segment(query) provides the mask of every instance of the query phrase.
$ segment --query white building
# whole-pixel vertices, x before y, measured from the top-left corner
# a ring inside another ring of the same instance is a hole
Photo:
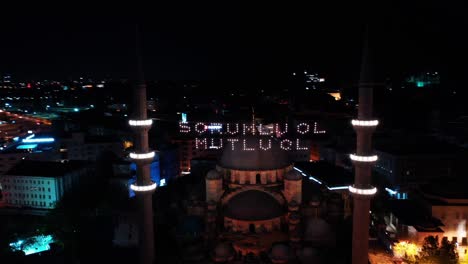
[[[108,152],[113,152],[116,156],[121,157],[123,156],[123,144],[120,142],[109,138],[103,137],[88,137],[83,133],[73,133],[71,138],[61,138],[59,151],[62,159],[77,160],[89,160],[96,161],[103,153]]]
[[[122,210],[117,212],[116,213],[114,219],[114,230],[113,245],[120,247],[134,247],[138,245],[138,223],[136,213],[129,211]]]
[[[22,207],[42,209],[51,209],[55,207],[57,202],[63,197],[63,195],[73,187],[88,174],[88,170],[84,164],[80,162],[63,162],[41,161],[23,160],[15,166],[4,175],[0,176],[0,185],[3,196],[3,205],[13,207]]]

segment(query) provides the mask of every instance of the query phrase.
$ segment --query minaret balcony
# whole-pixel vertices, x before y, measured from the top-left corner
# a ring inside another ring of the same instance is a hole
[[[376,194],[377,193],[377,189],[376,187],[368,186],[364,188],[359,187],[361,188],[356,187],[356,185],[351,185],[353,186],[349,186],[348,188],[350,192],[351,193],[355,195],[368,196],[372,196]]]
[[[130,187],[133,191],[138,192],[147,192],[154,191],[156,189],[157,185],[156,183],[153,183],[149,185],[139,185],[131,184]]]
[[[360,162],[369,163],[374,162],[378,160],[378,156],[376,155],[367,156],[363,156],[352,154],[350,154],[350,159],[355,162]]]

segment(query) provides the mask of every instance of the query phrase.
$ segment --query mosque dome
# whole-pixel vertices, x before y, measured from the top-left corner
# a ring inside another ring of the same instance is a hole
[[[250,221],[267,220],[282,216],[285,213],[280,203],[272,196],[264,192],[255,190],[249,190],[240,193],[231,198],[228,202],[225,208],[225,216],[234,219],[239,220]]]
[[[311,263],[318,264],[322,263],[320,260],[319,256],[319,252],[316,248],[308,247],[304,247],[303,249],[298,252],[298,257],[302,264],[303,263]]]
[[[291,164],[288,157],[287,152],[281,149],[279,142],[276,142],[274,138],[262,136],[249,136],[238,138],[237,147],[233,148],[229,144],[225,146],[220,161],[220,166],[227,169],[246,170],[272,170],[286,167]],[[267,150],[260,149],[259,140],[263,140],[265,146],[267,145],[266,141],[271,140],[271,148]],[[243,149],[244,140],[247,147],[255,149],[250,151]]]
[[[231,245],[227,243],[223,242],[225,243],[219,243],[214,249],[213,254],[213,258],[218,262],[223,262],[227,261],[232,260],[232,259],[234,255],[234,251]]]
[[[289,259],[290,251],[288,246],[284,244],[277,244],[273,246],[271,250],[270,257],[274,264],[275,263],[287,263],[288,259]]]
[[[304,240],[312,242],[317,245],[329,245],[333,242],[334,238],[333,237],[334,235],[330,226],[325,220],[318,218],[309,218],[306,222],[305,229]]]

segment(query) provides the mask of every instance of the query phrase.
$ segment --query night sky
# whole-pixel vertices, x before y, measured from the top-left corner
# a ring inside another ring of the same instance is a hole
[[[147,79],[178,80],[269,80],[283,76],[294,70],[308,69],[317,70],[345,85],[354,81],[358,74],[363,29],[366,21],[378,21],[382,69],[390,76],[397,77],[408,71],[436,70],[441,72],[454,83],[464,79],[456,76],[465,72],[468,67],[456,68],[457,63],[466,62],[465,48],[468,44],[464,37],[468,28],[468,18],[464,17],[466,6],[445,1],[427,1],[409,4],[415,1],[393,1],[374,8],[374,18],[369,19],[369,13],[363,3],[359,6],[349,3],[310,4],[276,3],[271,2],[267,5],[216,4],[197,1],[184,2],[172,1],[164,4],[155,2],[152,6],[110,6],[105,8],[85,5],[51,6],[29,6],[25,11],[19,6],[3,8],[1,21],[2,37],[0,44],[0,72],[8,72],[19,78],[63,78],[80,76],[126,78],[132,72],[134,57],[134,26],[137,21],[141,25],[145,70]]]

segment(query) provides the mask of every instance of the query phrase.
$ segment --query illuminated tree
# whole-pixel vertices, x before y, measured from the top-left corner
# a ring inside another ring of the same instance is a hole
[[[418,256],[419,252],[419,249],[417,245],[405,241],[397,243],[393,247],[393,252],[396,257],[402,258],[406,260],[407,262],[412,263],[417,263]]]

